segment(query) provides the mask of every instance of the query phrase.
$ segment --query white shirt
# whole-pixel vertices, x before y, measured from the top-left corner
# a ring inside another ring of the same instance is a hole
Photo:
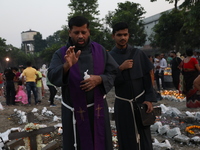
[[[167,66],[167,62],[165,58],[162,58],[160,61],[160,66],[161,70],[164,70]]]

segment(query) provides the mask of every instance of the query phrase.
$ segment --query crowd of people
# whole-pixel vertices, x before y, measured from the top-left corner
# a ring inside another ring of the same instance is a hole
[[[165,60],[165,54],[156,54],[154,59],[151,57],[148,58],[146,54],[128,43],[130,35],[128,25],[124,22],[118,22],[113,26],[112,37],[115,42],[113,49],[109,52],[101,45],[91,40],[90,37],[89,21],[83,16],[74,16],[68,21],[69,33],[69,38],[66,45],[55,52],[52,57],[48,71],[47,77],[47,85],[50,91],[50,106],[54,106],[54,97],[56,93],[55,85],[62,88],[62,96],[61,103],[63,134],[63,150],[95,150],[113,150],[111,131],[107,103],[105,95],[115,86],[115,102],[114,106],[116,127],[119,146],[119,150],[153,150],[151,136],[150,125],[144,125],[138,108],[139,103],[146,105],[146,113],[152,113],[153,109],[153,102],[157,101],[154,88],[154,79],[155,79],[158,92],[159,91],[166,88],[164,80],[164,71],[166,67],[170,66],[172,70],[172,75],[174,87],[187,95],[187,107],[200,107],[200,98],[197,91],[200,90],[200,78],[199,74],[200,68],[197,59],[193,57],[193,52],[190,48],[186,50],[186,57],[183,59],[178,58],[175,52],[170,52],[170,59]],[[19,72],[16,68],[6,69],[3,73],[6,90],[6,105],[14,105],[16,101],[31,105],[31,91],[33,92],[35,105],[41,104],[42,98],[42,84],[41,80],[43,76],[37,68],[33,68],[30,62],[27,62],[27,67]],[[181,74],[184,79],[181,82]],[[160,88],[160,79],[162,84]],[[87,78],[83,77],[87,74]],[[3,82],[0,82],[1,87]]]
[[[164,90],[166,89],[164,74],[164,72],[165,68],[169,67],[171,70],[171,74],[172,80],[174,87],[174,89],[179,90],[179,92],[186,95],[187,102],[186,103],[186,107],[191,108],[195,108],[200,107],[200,93],[199,95],[200,87],[200,78],[199,74],[200,70],[199,62],[199,58],[196,52],[192,49],[186,49],[184,55],[178,57],[176,52],[172,51],[170,52],[168,57],[164,57],[166,56],[162,53],[160,54],[155,54],[155,56],[153,59],[150,55],[149,57],[154,65],[154,70],[153,68],[154,73],[152,73],[152,79],[156,81],[156,87],[154,84],[154,88],[159,92],[161,89]]]
[[[0,73],[0,96],[4,96],[6,100],[6,105],[9,106],[14,105],[17,103],[23,103],[21,104],[30,106],[32,102],[31,101],[31,93],[33,93],[34,99],[34,105],[39,105],[42,101],[43,96],[44,98],[44,86],[42,80],[44,76],[46,79],[46,75],[42,74],[37,67],[33,66],[32,66],[31,62],[27,62],[26,67],[18,67],[20,68],[14,67],[7,68],[3,71],[5,72]],[[50,83],[47,78],[47,84],[49,88],[50,94],[51,95],[49,99],[50,105],[50,107],[55,107],[54,100],[55,94],[56,96],[57,91],[54,85],[49,86]],[[51,90],[54,89],[54,91]]]

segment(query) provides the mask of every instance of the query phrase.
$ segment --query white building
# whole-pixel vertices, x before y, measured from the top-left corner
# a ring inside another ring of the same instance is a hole
[[[152,29],[158,22],[159,19],[161,15],[161,13],[154,15],[144,19],[143,20],[145,28],[145,31],[147,35],[145,44],[144,45],[143,49],[152,49],[150,46],[150,41],[148,39],[153,32]]]
[[[33,46],[34,40],[34,35],[35,35],[39,32],[35,31],[34,31],[30,29],[29,31],[23,31],[21,34],[22,43],[22,47],[25,51],[25,53],[33,53],[34,51],[34,44]]]
[[[150,41],[148,39],[153,32],[152,28],[158,23],[160,16],[161,18],[162,13],[173,10],[171,9],[168,10],[163,12],[162,12],[158,14],[156,14],[152,16],[148,17],[144,19],[143,20],[145,28],[145,31],[147,35],[145,44],[144,45],[142,49],[145,50],[149,50],[153,48],[150,46]]]

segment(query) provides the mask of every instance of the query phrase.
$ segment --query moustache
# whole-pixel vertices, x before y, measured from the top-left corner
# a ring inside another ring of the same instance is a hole
[[[121,40],[119,41],[121,42],[125,42],[127,41],[123,39]]]
[[[86,40],[82,39],[79,39],[76,41],[80,42],[84,42]]]

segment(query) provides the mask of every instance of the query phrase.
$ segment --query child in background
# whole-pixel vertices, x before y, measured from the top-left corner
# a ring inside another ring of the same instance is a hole
[[[18,80],[18,88],[17,93],[15,97],[15,102],[22,102],[24,104],[28,104],[28,98],[26,93],[24,92],[22,84],[22,83],[21,79],[19,82]]]

